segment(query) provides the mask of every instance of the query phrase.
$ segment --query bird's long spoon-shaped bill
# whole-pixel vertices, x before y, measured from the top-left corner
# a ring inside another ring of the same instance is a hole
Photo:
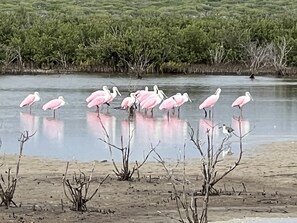
[[[120,97],[121,95],[118,89],[116,89],[117,92]]]
[[[162,95],[166,98],[168,98],[166,94],[161,90],[158,91],[161,92]]]

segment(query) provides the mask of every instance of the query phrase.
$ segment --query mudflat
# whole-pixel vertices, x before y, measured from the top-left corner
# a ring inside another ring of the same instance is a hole
[[[90,196],[100,182],[109,174],[109,176],[99,188],[98,192],[87,204],[88,211],[82,212],[71,211],[71,204],[64,194],[62,181],[66,166],[66,161],[48,159],[23,155],[21,159],[19,177],[13,201],[16,203],[17,207],[0,207],[0,222],[46,222],[50,223],[65,222],[143,222],[178,222],[179,217],[174,199],[174,193],[172,182],[168,177],[162,165],[157,162],[146,162],[138,173],[134,173],[134,181],[119,181],[113,171],[113,165],[110,161],[79,162],[73,161],[69,162],[68,178],[71,180],[73,173],[79,174],[79,170],[89,175],[94,164],[95,168],[89,192]],[[209,210],[209,221],[218,221],[248,217],[297,217],[297,141],[266,144],[244,152],[242,160],[239,166],[216,185],[216,189],[222,192],[218,195],[210,197]],[[187,190],[192,191],[201,189],[202,182],[200,160],[188,159],[185,166]],[[7,169],[11,167],[12,175],[15,171],[18,155],[2,155],[0,161],[0,171],[5,181]],[[164,163],[173,173],[172,177],[182,183],[184,166],[180,163],[177,167],[174,161]],[[236,154],[231,156],[227,156],[218,164],[218,170],[223,171],[233,164],[236,158]]]

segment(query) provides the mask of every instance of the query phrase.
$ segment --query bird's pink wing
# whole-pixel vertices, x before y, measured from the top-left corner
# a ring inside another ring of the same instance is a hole
[[[93,99],[93,100],[89,102],[87,106],[89,107],[87,108],[90,108],[96,106],[100,106],[105,103],[105,96],[97,96],[97,97]]]
[[[22,107],[33,104],[34,102],[35,96],[32,94],[30,94],[21,102],[20,107]]]
[[[130,97],[125,97],[127,98],[124,98],[121,104],[121,108],[125,109],[128,108],[129,98]]]
[[[144,101],[150,97],[151,96],[155,95],[155,93],[150,91],[146,91],[144,92],[140,95],[137,97],[137,99],[140,103]]]
[[[217,102],[218,98],[218,96],[214,95],[209,96],[206,100],[205,98],[205,100],[201,105],[200,103],[199,109],[207,108],[212,107],[213,107],[216,102]]]
[[[150,97],[144,101],[143,102],[141,105],[141,108],[144,109],[148,109],[155,104],[156,97]]]
[[[60,107],[62,102],[60,99],[54,99],[50,101],[43,105],[42,109],[44,110],[51,109],[56,109]]]
[[[185,101],[183,96],[174,96],[174,98],[176,102],[176,107],[181,106],[184,102]]]
[[[233,107],[238,106],[242,106],[240,105],[244,102],[244,98],[246,97],[243,96],[238,97],[234,102],[233,102],[231,106]]]
[[[86,102],[90,103],[89,102],[91,101],[95,98],[99,96],[103,96],[107,93],[101,90],[99,90],[94,92],[89,96],[87,97]]]
[[[174,108],[175,104],[176,106],[176,102],[173,98],[169,98],[165,100],[160,104],[159,108],[160,110],[164,109],[168,110]]]

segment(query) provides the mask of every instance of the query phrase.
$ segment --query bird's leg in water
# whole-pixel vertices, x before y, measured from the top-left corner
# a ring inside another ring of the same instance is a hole
[[[129,117],[132,118],[133,118],[134,114],[134,106],[131,106],[129,109]]]
[[[207,116],[207,112],[205,108],[203,108],[203,109],[205,113],[205,119]]]

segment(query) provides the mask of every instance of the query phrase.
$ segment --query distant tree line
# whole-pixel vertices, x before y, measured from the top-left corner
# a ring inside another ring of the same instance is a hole
[[[240,65],[247,67],[251,74],[255,74],[263,67],[272,67],[279,75],[286,75],[287,66],[296,67],[297,63],[297,17],[292,15],[277,18],[271,17],[255,17],[247,15],[237,18],[217,17],[208,17],[198,18],[181,16],[165,15],[149,12],[134,17],[128,16],[115,17],[107,16],[100,16],[78,17],[68,15],[56,14],[38,15],[30,14],[23,10],[17,12],[0,14],[0,68],[2,72],[14,71],[18,72],[31,71],[41,69],[53,69],[92,72],[113,72],[134,73],[139,77],[144,73],[191,72],[190,68],[199,65],[223,66]]]

